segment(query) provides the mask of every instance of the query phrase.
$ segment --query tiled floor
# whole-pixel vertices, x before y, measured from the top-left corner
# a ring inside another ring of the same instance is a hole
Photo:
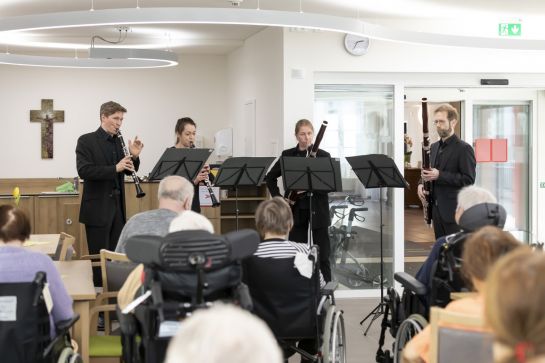
[[[343,310],[345,322],[347,351],[347,363],[371,363],[375,362],[375,357],[378,346],[382,316],[375,320],[371,327],[367,336],[363,336],[363,328],[367,327],[368,322],[364,323],[363,327],[359,323],[378,303],[378,299],[360,299],[337,299],[337,305]],[[387,332],[385,347],[390,350],[393,340]],[[296,355],[290,358],[289,363],[295,363],[300,361],[300,357]]]
[[[405,240],[416,242],[431,242],[435,241],[434,233],[432,228],[428,228],[425,223],[423,217],[423,210],[419,208],[405,208],[404,212],[405,218]]]
[[[367,336],[363,336],[363,329],[367,327],[368,321],[362,327],[359,323],[378,303],[380,299],[372,298],[358,298],[356,299],[337,299],[337,304],[344,312],[345,326],[346,330],[347,358],[347,363],[374,363],[380,335],[382,316],[377,319],[372,325]],[[405,211],[405,240],[418,243],[422,243],[422,248],[415,248],[415,251],[411,251],[410,261],[406,261],[406,270],[416,270],[427,255],[428,246],[431,246],[430,242],[435,241],[433,229],[427,228],[424,222],[422,209],[408,208]],[[370,212],[366,216],[368,225],[378,222],[378,217],[377,213],[373,213],[373,208],[370,208]],[[393,339],[387,332],[384,348],[391,350]],[[301,358],[297,355],[292,357],[289,361],[291,363],[299,362]],[[366,225],[367,228],[373,228]]]

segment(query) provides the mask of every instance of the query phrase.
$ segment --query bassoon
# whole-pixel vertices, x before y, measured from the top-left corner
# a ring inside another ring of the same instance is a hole
[[[307,151],[307,158],[311,157],[315,158],[321,142],[323,138],[328,123],[327,121],[323,121],[314,142]],[[292,190],[288,196],[288,203],[292,205],[299,199],[302,193]]]
[[[141,198],[145,196],[146,195],[143,191],[141,187],[139,178],[138,177],[135,172],[136,171],[132,171],[131,174],[136,190],[136,196],[137,198]],[[118,129],[117,132],[117,137],[120,141],[121,146],[125,157],[130,156],[131,156],[129,151],[127,148],[122,136],[120,129]]]
[[[422,154],[422,166],[423,170],[431,170],[430,159],[430,154],[431,148],[429,136],[428,115],[427,98],[422,98],[422,120],[423,122],[422,127],[423,131]],[[423,202],[424,218],[425,221],[428,226],[431,226],[432,218],[432,198],[431,193],[432,185],[431,181],[423,181],[423,189],[427,192],[425,202]]]

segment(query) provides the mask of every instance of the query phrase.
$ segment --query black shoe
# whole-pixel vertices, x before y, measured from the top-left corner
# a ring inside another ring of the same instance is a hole
[[[97,330],[100,331],[104,331],[105,327],[104,318],[104,314],[101,312],[100,312],[98,317],[97,326]]]

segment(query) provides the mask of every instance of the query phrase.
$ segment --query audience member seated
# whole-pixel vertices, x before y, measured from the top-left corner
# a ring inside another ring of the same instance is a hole
[[[190,210],[184,210],[180,215],[173,219],[167,232],[169,233],[186,230],[203,230],[214,234],[214,229],[212,223],[204,216]],[[118,295],[118,305],[122,311],[134,298],[139,289],[142,285],[141,277],[144,270],[144,265],[140,264],[132,271],[123,285]],[[193,195],[193,188],[191,185],[191,195]],[[139,233],[143,235],[147,233]]]
[[[168,176],[161,180],[158,189],[158,194],[159,208],[154,210],[147,211],[139,213],[130,218],[125,225],[120,235],[115,252],[121,253],[125,253],[126,241],[131,237],[137,235],[152,235],[165,236],[168,232],[171,221],[178,216],[180,212],[191,209],[194,190],[192,184],[185,178],[178,176]]]
[[[293,266],[301,272],[311,264],[307,257],[310,252],[307,244],[289,241],[288,236],[293,224],[293,218],[291,209],[285,200],[280,197],[275,197],[270,200],[262,202],[258,207],[255,214],[257,231],[263,239],[254,255],[260,258],[285,259],[295,259],[298,254],[306,258],[297,259]],[[320,286],[325,286],[325,280],[320,272]],[[302,261],[300,265],[298,261]]]
[[[499,261],[490,273],[486,283],[485,314],[485,319],[494,332],[495,342],[493,351],[495,362],[500,363],[506,362],[531,363],[545,362],[545,285],[544,281],[545,271],[545,255],[541,252],[531,252],[530,248],[525,247],[507,255]]]
[[[23,246],[24,241],[29,238],[31,230],[30,221],[23,211],[7,204],[0,207],[0,283],[19,282],[29,282],[33,281],[37,272],[41,271],[45,272],[53,305],[50,315],[51,325],[51,336],[55,337],[55,323],[68,320],[72,318],[74,314],[72,308],[72,301],[64,286],[59,273],[50,257],[44,254],[27,250]]]
[[[457,197],[457,208],[455,214],[455,219],[456,223],[459,223],[462,216],[465,211],[478,204],[485,203],[496,203],[496,198],[488,190],[472,185],[473,186],[468,186],[461,189]],[[433,246],[426,260],[421,267],[415,277],[426,286],[430,286],[432,270],[434,263],[438,259],[441,247],[445,243],[446,239],[453,235],[448,236],[444,236],[438,239]]]
[[[280,363],[282,359],[280,350],[272,333],[265,323],[250,313],[233,305],[219,304],[209,309],[198,310],[181,324],[177,334],[171,341],[167,352],[166,363],[192,363],[196,362],[207,363],[235,362],[240,363]]]
[[[472,235],[465,243],[463,254],[462,270],[466,278],[471,285],[476,293],[474,296],[468,297],[453,301],[446,306],[446,310],[477,316],[484,316],[484,293],[485,281],[488,274],[493,265],[500,257],[521,245],[510,233],[503,231],[496,227],[488,226],[482,228]],[[408,362],[429,362],[430,329],[429,324],[424,330],[413,338],[406,346],[403,352],[404,359]],[[496,295],[497,298],[502,295]]]
[[[266,300],[270,293],[265,293],[262,297],[260,288],[261,284],[256,277],[262,264],[259,260],[293,260],[289,265],[298,270],[299,275],[309,278],[313,275],[312,263],[308,258],[310,251],[308,245],[287,240],[288,234],[293,225],[293,218],[290,206],[282,197],[275,197],[259,204],[255,214],[257,230],[263,239],[254,255],[254,258],[244,261],[244,279],[249,285],[254,304],[258,311],[262,300]],[[310,353],[315,354],[315,339],[305,339],[298,342],[298,347]],[[292,277],[292,272],[285,270],[286,264],[278,263],[277,281],[281,282]],[[290,349],[284,347],[284,354],[286,358],[295,353]],[[325,287],[325,280],[320,272],[320,285]],[[271,302],[269,307],[264,307],[260,310],[276,309]],[[271,291],[282,287],[275,284]],[[263,284],[264,288],[268,284]]]

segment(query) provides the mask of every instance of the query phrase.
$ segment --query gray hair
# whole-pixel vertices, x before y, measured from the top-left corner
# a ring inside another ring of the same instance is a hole
[[[464,211],[478,204],[485,203],[497,203],[497,199],[491,192],[486,189],[473,185],[462,188],[457,197],[458,208],[462,208]]]
[[[158,190],[158,199],[171,199],[176,201],[183,202],[189,197],[191,203],[193,196],[194,192],[194,188],[191,182],[184,178],[176,175],[171,175],[173,176],[168,176],[162,179],[159,185]]]
[[[214,228],[211,222],[204,216],[195,212],[190,210],[187,210],[182,212],[175,218],[172,221],[169,228],[169,233],[186,230],[203,230],[214,234]]]
[[[198,310],[191,316],[182,322],[176,335],[169,344],[165,363],[191,363],[195,362],[208,363],[232,362],[245,363],[282,363],[282,355],[276,340],[267,325],[261,320],[249,312],[232,305],[216,304],[212,308]]]

